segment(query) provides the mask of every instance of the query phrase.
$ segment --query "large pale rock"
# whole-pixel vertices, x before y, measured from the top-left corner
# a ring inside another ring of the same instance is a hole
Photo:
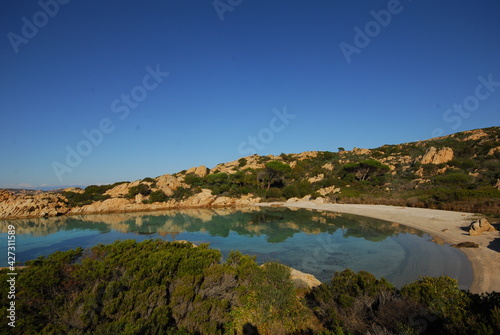
[[[318,197],[312,201],[316,204],[323,204],[325,203],[325,199],[322,197]]]
[[[193,167],[187,170],[186,173],[187,174],[193,174],[197,175],[201,177],[205,177],[208,173],[208,171],[207,167],[202,165],[202,166],[197,167]]]
[[[191,168],[187,170],[186,169],[186,174],[194,174],[196,170],[196,167],[193,167]]]
[[[167,196],[171,196],[174,192],[173,191],[182,186],[188,186],[186,185],[185,185],[175,177],[169,174],[166,174],[161,176],[156,179],[157,180],[156,187],[164,192]]]
[[[480,235],[484,232],[489,232],[496,231],[496,229],[490,224],[486,218],[481,218],[471,223],[469,227],[469,232],[470,236],[476,236]]]
[[[244,206],[260,202],[260,198],[255,198],[253,195],[249,194],[251,195],[245,195],[240,198],[234,198],[222,196],[223,197],[218,197],[209,205],[214,208],[239,206]]]
[[[139,193],[140,194],[136,194],[135,198],[135,202],[138,204],[142,204],[142,203],[144,199],[144,198],[143,194]]]
[[[500,146],[496,146],[498,147],[492,148],[488,151],[487,155],[493,155],[497,152],[500,152]]]
[[[235,205],[238,206],[244,206],[252,204],[258,203],[262,200],[261,199],[260,197],[256,197],[252,194],[246,194],[248,195],[244,195],[237,199],[236,198]]]
[[[329,163],[324,164],[322,167],[324,169],[331,171],[334,169],[334,165],[333,164],[329,162]]]
[[[224,197],[219,197],[212,202],[211,205],[213,207],[223,207],[232,206],[236,203],[235,202],[236,199],[228,197],[222,196]]]
[[[16,195],[7,191],[0,191],[0,219],[13,218],[23,218],[40,217],[57,216],[66,214],[69,210],[67,206],[67,199],[60,194],[46,193],[47,192],[31,195],[22,194]]]
[[[434,147],[430,147],[427,151],[422,158],[421,163],[422,164],[428,164],[430,163],[435,164],[439,164],[448,162],[452,160],[454,156],[454,154],[453,149],[448,147],[444,147],[439,150],[438,150]]]
[[[476,140],[480,139],[480,138],[488,136],[488,134],[481,129],[474,129],[476,130],[464,131],[464,133],[469,135],[462,139],[461,140],[461,141]]]
[[[500,190],[500,179],[497,179],[497,180],[496,184],[492,185],[497,189]]]
[[[334,194],[340,192],[341,189],[340,188],[336,188],[333,184],[333,186],[322,188],[318,190],[318,193],[323,196],[329,195],[330,194]]]
[[[286,267],[290,269],[290,278],[296,288],[300,288],[309,290],[313,288],[322,284],[314,275],[308,274],[295,269],[290,267]],[[265,264],[260,265],[260,267],[266,267],[268,263],[263,263]]]
[[[108,190],[103,194],[108,195],[109,195],[113,198],[116,198],[127,194],[128,192],[130,183],[122,183]]]
[[[194,173],[200,177],[204,177],[208,174],[208,170],[207,167],[202,165],[202,166],[197,167]]]
[[[105,213],[125,211],[128,205],[130,205],[132,201],[124,198],[112,198],[101,201],[95,202],[91,204],[79,207],[72,208],[70,214],[76,214],[97,213]]]
[[[370,149],[358,148],[354,147],[352,151],[353,154],[362,155],[369,155],[371,154],[371,150]]]
[[[321,285],[321,282],[314,276],[310,274],[304,273],[295,269],[291,268],[290,267],[290,272],[291,278],[297,288],[304,288],[311,289],[317,286]]]
[[[207,189],[202,189],[202,191],[201,192],[194,195],[183,201],[179,204],[179,207],[207,207],[211,205],[214,201],[216,198],[216,196],[212,195],[211,190]]]
[[[318,153],[318,151],[306,151],[308,152],[303,152],[295,155],[295,158],[298,160],[303,160],[311,158],[313,158],[317,157]]]
[[[324,179],[324,174],[319,174],[316,176],[308,178],[309,183],[312,183],[320,181]]]

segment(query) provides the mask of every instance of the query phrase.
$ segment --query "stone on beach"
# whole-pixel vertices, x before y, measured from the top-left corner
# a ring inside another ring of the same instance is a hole
[[[497,230],[490,224],[486,218],[481,218],[479,219],[474,221],[470,224],[469,229],[469,235],[472,236],[476,236],[480,235],[484,232],[492,232]]]

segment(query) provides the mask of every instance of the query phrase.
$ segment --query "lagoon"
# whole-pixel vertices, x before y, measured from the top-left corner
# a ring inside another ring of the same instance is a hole
[[[166,241],[185,240],[198,244],[209,243],[212,248],[219,249],[225,258],[231,250],[238,250],[245,254],[254,255],[258,263],[269,261],[278,261],[301,271],[312,274],[325,283],[329,281],[335,272],[349,268],[355,271],[363,270],[385,278],[399,287],[423,276],[438,276],[443,274],[458,279],[460,288],[468,289],[472,282],[472,270],[470,262],[461,251],[448,245],[441,245],[433,241],[432,237],[418,230],[396,223],[354,215],[301,209],[251,207],[234,209],[188,209],[141,213],[104,214],[31,219],[1,220],[0,253],[7,255],[7,225],[16,226],[16,260],[22,262],[59,251],[64,251],[78,247],[89,248],[95,245],[111,243],[117,240],[132,239],[139,241],[158,238]],[[7,256],[0,259],[0,266],[7,266]]]

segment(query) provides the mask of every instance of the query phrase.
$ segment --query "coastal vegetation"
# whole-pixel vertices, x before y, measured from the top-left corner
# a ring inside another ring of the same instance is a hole
[[[27,262],[26,267],[17,269],[16,288],[16,327],[8,330],[10,334],[292,334],[492,334],[500,332],[500,294],[495,292],[479,295],[458,289],[457,281],[447,277],[426,277],[397,289],[384,279],[378,279],[364,271],[356,273],[348,269],[335,274],[330,281],[308,290],[294,285],[288,268],[278,263],[269,263],[259,266],[252,257],[233,251],[224,261],[220,252],[205,245],[195,246],[189,243],[152,240],[140,242],[132,240],[120,241],[107,245],[98,245],[88,249],[79,248],[64,252],[59,252]],[[8,271],[0,270],[0,290],[8,292]],[[0,317],[5,320],[9,302],[4,294],[1,299]]]

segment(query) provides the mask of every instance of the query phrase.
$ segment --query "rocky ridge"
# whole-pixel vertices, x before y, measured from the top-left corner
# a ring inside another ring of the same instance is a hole
[[[210,169],[205,166],[194,167],[177,173],[109,185],[101,195],[76,204],[66,197],[85,196],[87,191],[75,187],[64,189],[62,193],[37,191],[15,192],[4,190],[0,192],[0,219],[120,212],[145,211],[178,208],[221,207],[243,206],[259,202],[263,199],[269,200],[271,192],[291,201],[307,196],[317,198],[316,202],[336,201],[350,191],[355,173],[348,179],[343,171],[345,165],[374,161],[387,167],[386,184],[375,185],[375,189],[385,190],[386,194],[398,189],[429,189],[438,176],[443,175],[442,183],[450,182],[446,179],[453,177],[466,182],[468,177],[472,182],[488,180],[488,188],[500,191],[500,175],[494,176],[494,169],[499,166],[500,144],[500,128],[493,127],[468,131],[423,141],[384,146],[371,149],[355,148],[349,151],[327,152],[310,151],[297,154],[288,154],[261,156],[256,154],[218,165]],[[269,189],[270,183],[264,183],[266,164],[273,161],[287,165],[292,172],[291,178],[296,179],[285,181],[275,180],[276,185]],[[306,184],[306,194],[298,188],[285,193],[285,187],[292,182]],[[230,192],[235,181],[239,183],[235,191]],[[249,185],[251,190],[239,190]],[[482,166],[485,161],[489,165]]]

